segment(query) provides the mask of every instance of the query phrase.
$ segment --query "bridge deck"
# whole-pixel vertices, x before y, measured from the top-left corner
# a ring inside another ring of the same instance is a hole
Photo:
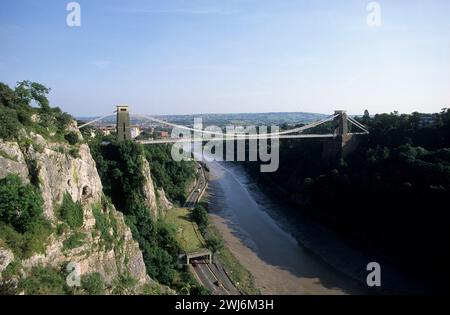
[[[154,144],[177,143],[184,143],[214,141],[237,141],[254,140],[277,139],[289,139],[312,138],[335,138],[338,136],[334,134],[321,134],[323,135],[315,134],[306,134],[304,135],[291,135],[269,136],[248,135],[245,137],[242,136],[238,137],[231,136],[207,138],[172,138],[168,139],[148,140],[137,140],[135,141],[141,144]],[[365,133],[347,133],[350,135],[363,134],[367,134]]]

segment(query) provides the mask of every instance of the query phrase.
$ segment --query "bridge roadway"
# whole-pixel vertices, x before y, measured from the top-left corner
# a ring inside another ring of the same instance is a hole
[[[193,264],[189,267],[198,281],[206,288],[210,290],[213,295],[237,295],[240,293],[231,281],[220,264],[213,259],[213,263],[208,265],[208,259],[198,259],[192,259]],[[199,162],[199,173],[200,175],[196,185],[189,195],[184,205],[192,210],[199,201],[202,192],[206,189],[207,183],[204,167]]]
[[[151,140],[137,140],[138,143],[143,144],[154,144],[177,143],[188,143],[192,142],[215,141],[229,141],[248,140],[253,139],[257,140],[272,139],[286,139],[309,138],[334,138],[337,136],[334,134],[329,134],[317,135],[313,134],[293,135],[266,136],[260,136],[256,135],[249,135],[236,137],[230,136],[221,137],[201,138],[193,138],[189,137],[183,138],[174,138]]]

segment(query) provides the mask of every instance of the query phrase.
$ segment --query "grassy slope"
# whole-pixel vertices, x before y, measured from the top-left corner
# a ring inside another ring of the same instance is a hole
[[[203,239],[195,223],[192,222],[189,217],[189,210],[185,208],[176,208],[169,210],[165,218],[166,222],[176,227],[176,236],[177,240],[185,252],[190,252],[195,251],[205,247]]]

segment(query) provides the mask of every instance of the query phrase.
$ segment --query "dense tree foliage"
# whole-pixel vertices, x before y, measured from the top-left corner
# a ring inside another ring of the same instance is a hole
[[[204,207],[200,204],[196,206],[195,207],[191,213],[191,219],[195,222],[196,222],[203,235],[206,230],[206,228],[208,224],[208,213]]]
[[[42,218],[43,208],[43,201],[39,192],[32,186],[28,184],[25,186],[19,176],[11,174],[0,180],[0,219],[1,221],[14,227],[18,232],[23,233],[30,229],[30,227]]]
[[[0,83],[0,138],[6,140],[11,140],[16,139],[19,135],[19,130],[33,131],[38,133],[47,138],[60,141],[64,141],[67,126],[72,119],[70,115],[61,111],[59,107],[50,107],[47,95],[51,90],[38,83],[27,81],[23,81],[18,83],[14,90],[3,83]]]
[[[251,173],[267,187],[271,187],[271,191],[288,199],[303,213],[328,226],[364,249],[382,254],[396,264],[423,279],[441,279],[449,276],[447,248],[450,231],[448,228],[449,216],[447,209],[450,202],[450,110],[444,110],[440,114],[426,115],[415,113],[411,115],[400,115],[396,113],[377,115],[372,118],[367,114],[358,120],[370,128],[370,135],[364,136],[364,141],[359,145],[358,150],[331,168],[321,162],[322,144],[318,140],[284,141],[280,143],[280,169],[274,173],[259,173],[259,166],[255,164],[246,164]]]
[[[177,268],[177,260],[181,250],[175,238],[175,231],[163,221],[159,220],[155,222],[151,219],[151,213],[144,201],[143,189],[145,179],[142,171],[145,152],[142,146],[132,141],[117,142],[113,137],[106,138],[90,139],[91,152],[96,161],[98,170],[103,184],[105,194],[109,196],[116,207],[125,214],[125,219],[133,234],[133,238],[137,240],[142,251],[147,270],[150,276],[162,283],[176,287],[185,285],[184,283],[180,284],[180,272]],[[101,145],[102,141],[108,139],[109,145]],[[152,172],[155,168],[152,160],[150,161]],[[163,184],[164,188],[170,187]]]
[[[83,289],[90,295],[104,295],[105,293],[105,285],[101,275],[97,272],[96,272],[85,275],[83,275],[81,279],[81,284]]]
[[[62,203],[58,210],[58,214],[61,220],[68,224],[72,229],[80,228],[83,224],[83,210],[81,202],[74,202],[70,194],[66,192],[63,197]]]
[[[23,182],[17,175],[11,174],[0,180],[0,242],[5,242],[8,247],[14,252],[15,257],[19,259],[28,257],[37,252],[43,252],[45,248],[47,239],[51,232],[51,225],[43,216],[43,201],[40,194],[33,185],[21,183]]]
[[[145,147],[145,151],[146,157],[150,164],[152,171],[152,175],[158,187],[163,187],[168,197],[172,200],[181,204],[185,203],[187,186],[194,180],[195,174],[195,167],[194,163],[187,161],[175,162],[171,156],[171,145],[152,145]]]

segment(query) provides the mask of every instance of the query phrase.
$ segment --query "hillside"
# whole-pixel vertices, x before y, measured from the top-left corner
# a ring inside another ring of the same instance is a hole
[[[323,143],[315,140],[285,141],[280,144],[280,167],[276,173],[260,173],[257,163],[244,164],[265,190],[289,202],[299,213],[327,227],[362,250],[376,257],[382,256],[400,269],[432,287],[448,290],[440,279],[450,277],[446,267],[449,262],[445,247],[449,236],[448,226],[449,212],[442,206],[450,203],[450,110],[444,109],[441,113],[402,115],[396,113],[376,115],[372,117],[367,114],[358,120],[370,129],[370,134],[362,138],[357,150],[345,158],[330,165],[322,162]]]
[[[46,97],[49,90],[40,84],[23,81],[13,90],[0,82],[0,293],[19,294],[155,294],[175,292],[149,276],[151,266],[143,255],[132,226],[130,230],[129,217],[124,216],[105,193],[103,184],[89,146],[83,138],[71,116],[56,108],[51,108]],[[159,213],[171,206],[162,187],[154,187],[149,165],[143,155],[134,156],[142,161],[142,167],[138,169],[142,180],[139,190],[144,196],[145,215],[148,219],[157,221]],[[157,241],[151,250],[159,249]]]

